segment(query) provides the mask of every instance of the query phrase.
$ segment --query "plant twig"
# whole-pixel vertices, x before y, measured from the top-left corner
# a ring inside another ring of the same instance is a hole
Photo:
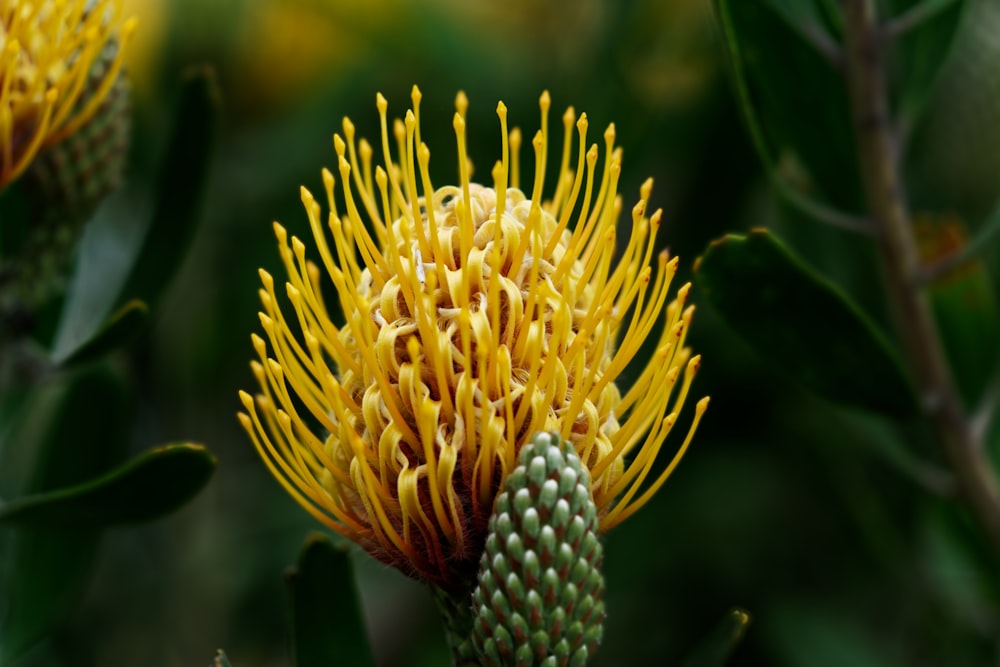
[[[743,53],[740,48],[726,3],[720,2],[717,5],[727,50],[734,72],[733,81],[738,99],[754,148],[765,166],[765,172],[778,193],[782,197],[791,205],[815,219],[846,230],[866,234],[874,234],[874,226],[871,221],[842,212],[814,200],[791,183],[780,174],[768,147],[760,120],[757,115],[748,86]]]
[[[817,220],[829,224],[830,226],[865,235],[874,235],[875,227],[870,220],[845,213],[815,200],[799,190],[780,175],[772,168],[769,173],[772,184],[780,195],[789,204]]]
[[[840,46],[822,27],[815,23],[811,22],[803,22],[799,27],[800,32],[811,44],[816,51],[837,71],[842,71],[844,66],[844,56],[843,51]]]
[[[920,262],[901,180],[896,143],[891,125],[880,27],[877,20],[875,0],[845,0],[845,30],[846,74],[852,103],[856,136],[864,181],[871,216],[879,230],[878,240],[887,287],[924,409],[956,477],[961,493],[1000,558],[1000,487],[982,450],[980,438],[967,417],[944,357],[938,334],[926,297],[918,286]]]
[[[910,8],[885,24],[882,34],[889,40],[898,38],[913,28],[917,27],[954,4],[955,0],[927,0]]]
[[[811,20],[800,15],[784,3],[772,1],[765,3],[789,28],[800,35],[819,55],[825,59],[832,68],[842,72],[844,64],[844,56],[843,49],[817,21]]]

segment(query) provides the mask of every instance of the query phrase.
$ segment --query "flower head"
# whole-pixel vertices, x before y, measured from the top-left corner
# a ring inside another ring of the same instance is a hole
[[[0,190],[17,178],[42,148],[53,145],[76,131],[94,115],[116,80],[122,63],[123,44],[135,27],[135,20],[122,21],[122,0],[0,0]],[[107,45],[116,40],[117,53],[96,86],[87,90],[92,66]]]
[[[645,214],[653,181],[647,180],[632,211],[629,238],[619,253],[616,249],[621,151],[614,148],[614,126],[604,132],[605,156],[600,164],[597,144],[586,149],[587,117],[566,111],[560,170],[554,193],[542,200],[549,147],[549,94],[541,95],[541,128],[532,141],[536,166],[530,192],[520,190],[519,130],[508,133],[506,106],[498,104],[502,149],[489,187],[472,182],[465,137],[467,100],[460,92],[453,121],[459,155],[459,185],[433,189],[429,175],[430,150],[420,137],[420,91],[414,86],[411,110],[392,126],[397,152],[391,152],[386,99],[378,95],[383,165],[372,169],[373,149],[345,118],[343,136],[334,135],[340,181],[324,169],[328,218],[308,189],[301,192],[315,242],[314,252],[275,222],[281,256],[289,277],[283,289],[262,269],[260,320],[266,337],[251,337],[259,359],[251,364],[262,391],[255,398],[243,391],[241,421],[271,471],[300,504],[335,531],[355,541],[380,560],[446,588],[459,585],[477,565],[494,501],[526,442],[539,431],[555,431],[572,444],[588,471],[602,531],[627,518],[656,492],[683,454],[708,403],[703,398],[671,463],[651,480],[655,458],[679,414],[700,361],[683,345],[694,307],[685,307],[687,284],[668,305],[666,296],[678,262],[659,252],[653,272],[654,238],[662,213]],[[663,324],[651,360],[623,395],[615,383],[659,324]],[[341,317],[323,298],[334,287]],[[577,159],[570,160],[576,133]]]

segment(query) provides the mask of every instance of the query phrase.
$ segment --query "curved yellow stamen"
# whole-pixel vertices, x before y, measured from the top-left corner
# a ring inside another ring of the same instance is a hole
[[[311,263],[305,244],[274,225],[289,282],[283,291],[295,314],[283,314],[271,275],[261,271],[261,324],[267,336],[252,338],[259,360],[252,365],[262,393],[239,417],[271,471],[306,509],[386,562],[446,586],[469,559],[476,559],[493,501],[528,438],[542,430],[557,430],[571,442],[592,473],[592,492],[606,531],[640,509],[666,480],[686,450],[708,401],[699,401],[686,438],[666,468],[654,477],[656,462],[683,407],[700,360],[684,346],[693,311],[685,305],[688,285],[668,304],[667,294],[679,263],[662,252],[652,261],[662,212],[647,213],[653,181],[643,182],[625,246],[616,251],[621,155],[612,125],[604,132],[604,164],[598,172],[599,147],[587,145],[587,117],[566,111],[559,172],[551,199],[542,202],[548,153],[548,93],[540,97],[541,126],[532,143],[536,164],[530,197],[520,190],[520,130],[507,128],[507,106],[497,104],[502,151],[491,172],[493,188],[474,183],[466,142],[468,99],[459,92],[452,121],[458,156],[457,185],[434,189],[429,176],[430,149],[422,142],[419,88],[411,89],[412,108],[392,126],[396,154],[390,149],[387,101],[377,95],[383,164],[372,167],[371,145],[356,141],[354,124],[345,118],[342,137],[334,136],[340,178],[323,172],[330,219],[324,231],[319,203],[303,188],[302,198],[321,260]],[[616,385],[656,327],[662,326],[653,356],[623,396]],[[331,322],[323,298],[322,280],[332,282],[346,321],[340,326]]]
[[[121,71],[125,48],[137,25],[136,18],[122,19],[122,0],[56,0],[22,2],[0,1],[0,103],[0,190],[23,174],[38,153],[72,135],[93,118],[107,98]],[[100,70],[96,65],[110,43],[115,52]]]

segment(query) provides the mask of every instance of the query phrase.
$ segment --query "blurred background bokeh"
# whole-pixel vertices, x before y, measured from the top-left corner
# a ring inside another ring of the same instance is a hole
[[[127,61],[134,92],[134,139],[126,187],[104,205],[121,208],[156,169],[179,82],[188,68],[209,64],[217,75],[222,115],[200,227],[148,330],[126,352],[135,377],[135,441],[192,440],[206,444],[220,461],[214,479],[194,501],[160,522],[108,532],[85,597],[37,664],[182,666],[206,664],[223,647],[236,667],[289,665],[287,596],[282,575],[294,562],[306,534],[320,527],[271,478],[236,420],[238,389],[252,387],[250,334],[258,329],[258,266],[280,274],[271,221],[308,236],[298,186],[321,190],[320,168],[336,164],[331,138],[349,115],[363,137],[377,137],[376,92],[383,92],[396,116],[406,111],[413,83],[423,90],[422,120],[437,184],[455,178],[451,115],[456,91],[469,95],[469,151],[481,179],[500,151],[495,105],[501,98],[528,137],[538,126],[538,94],[547,88],[553,97],[553,124],[569,104],[589,115],[593,137],[612,121],[625,154],[620,191],[630,207],[647,175],[656,180],[651,205],[665,209],[658,244],[681,256],[682,279],[689,279],[694,261],[714,237],[759,226],[774,227],[883,325],[887,321],[869,241],[804,217],[775,199],[751,145],[727,73],[725,54],[710,0],[411,1],[407,0],[127,0],[127,10],[141,19]],[[787,380],[780,365],[761,360],[694,291],[697,312],[688,342],[705,360],[693,391],[713,398],[696,440],[674,476],[647,507],[608,535],[606,543],[607,619],[605,642],[593,665],[675,665],[734,607],[746,609],[754,619],[732,665],[832,665],[995,664],[996,609],[954,532],[953,505],[929,496],[905,471],[894,448],[903,427],[814,398]],[[430,594],[424,587],[356,552],[354,557],[363,607],[378,665],[443,665],[449,657]],[[919,444],[927,438],[916,425],[905,437]],[[794,155],[782,167],[795,173]]]

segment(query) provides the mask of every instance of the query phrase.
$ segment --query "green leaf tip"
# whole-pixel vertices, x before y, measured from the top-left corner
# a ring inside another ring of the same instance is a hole
[[[223,650],[219,649],[215,658],[213,662],[212,667],[233,667],[225,654]]]
[[[720,621],[696,646],[694,650],[688,655],[682,663],[682,667],[723,667],[727,662],[735,649],[742,640],[751,622],[751,615],[741,608],[732,608]]]
[[[731,234],[711,243],[695,265],[695,282],[734,332],[738,332],[762,358],[783,374],[829,400],[902,417],[914,416],[918,410],[916,394],[892,346],[881,331],[846,294],[808,265],[767,229],[755,229],[746,235]]]
[[[602,637],[605,614],[603,598],[604,580],[600,570],[604,554],[598,536],[598,513],[590,492],[590,476],[571,445],[561,440],[557,433],[540,433],[522,449],[518,466],[508,475],[502,492],[497,497],[473,595],[472,641],[482,665],[493,666],[533,664],[556,665],[583,665],[598,650]]]
[[[154,305],[158,303],[171,277],[175,274],[193,237],[200,221],[218,125],[219,95],[214,71],[208,66],[192,69],[183,77],[179,99],[176,105],[168,150],[163,157],[155,198],[156,204],[142,248],[124,285],[123,296],[140,298]]]
[[[129,244],[127,261],[108,262],[103,259],[105,243],[120,244],[123,224],[131,228],[144,224],[133,220],[136,213],[127,207],[110,207],[99,211],[80,247],[77,272],[70,287],[54,339],[54,355],[58,361],[70,358],[105,326],[108,314],[130,300],[140,300],[155,310],[186,255],[202,217],[203,201],[207,189],[219,115],[218,95],[213,73],[209,68],[202,68],[182,80],[164,153],[161,159],[151,195],[137,190],[135,194],[152,200],[152,209],[140,242]]]
[[[194,497],[209,480],[217,464],[216,458],[202,445],[181,443],[158,447],[97,478],[78,485],[32,495],[15,500],[0,508],[0,523],[52,527],[99,527],[148,521],[172,512]]]
[[[320,533],[311,533],[305,540],[295,566],[287,571],[285,578],[290,597],[292,616],[291,620],[293,661],[294,667],[324,667],[337,664],[366,667],[375,665],[368,641],[348,550]]]
[[[111,315],[102,327],[76,349],[67,353],[61,352],[54,355],[53,361],[62,366],[84,363],[95,360],[116,349],[125,345],[133,340],[149,320],[150,308],[143,300],[134,299],[129,301]]]

